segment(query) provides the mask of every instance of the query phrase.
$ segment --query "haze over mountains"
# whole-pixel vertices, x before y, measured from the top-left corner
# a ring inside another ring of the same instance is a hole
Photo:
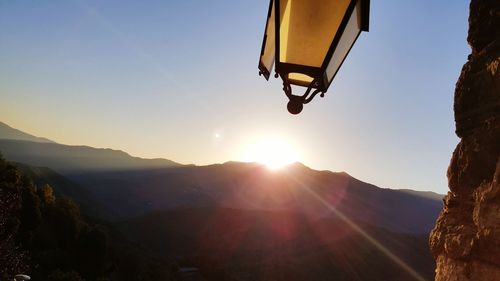
[[[221,206],[240,209],[275,210],[293,210],[303,212],[316,218],[332,216],[332,212],[314,196],[322,197],[331,205],[352,219],[363,221],[402,232],[427,233],[432,228],[434,221],[442,206],[439,196],[417,191],[382,189],[355,179],[347,174],[313,170],[299,163],[294,164],[281,171],[270,171],[261,164],[230,162],[222,164],[204,166],[182,165],[166,159],[145,159],[133,157],[122,151],[107,149],[98,149],[86,146],[70,146],[55,143],[43,138],[38,138],[9,127],[3,123],[0,138],[0,151],[6,159],[35,167],[45,167],[63,175],[80,186],[86,193],[90,193],[98,202],[101,207],[112,211],[106,218],[115,220],[129,218],[152,211],[182,207],[196,207]],[[18,134],[23,140],[11,139]]]
[[[337,280],[414,280],[411,274],[401,269],[397,262],[383,255],[377,247],[351,226],[357,226],[389,248],[406,262],[414,265],[416,272],[429,279],[433,276],[433,261],[427,249],[427,237],[442,206],[440,195],[428,192],[385,189],[357,180],[346,173],[313,170],[297,162],[280,171],[271,171],[261,164],[232,162],[205,166],[183,165],[164,159],[144,159],[131,156],[122,151],[60,144],[24,133],[0,123],[0,152],[7,160],[15,162],[39,184],[50,183],[59,194],[73,198],[92,215],[116,222],[127,236],[155,252],[175,257],[192,255],[217,256],[229,272],[237,276],[236,280],[265,280],[270,277],[277,280],[323,280],[320,276],[335,275]],[[364,268],[363,272],[353,275],[357,268]],[[341,267],[341,263],[347,263],[353,268]]]

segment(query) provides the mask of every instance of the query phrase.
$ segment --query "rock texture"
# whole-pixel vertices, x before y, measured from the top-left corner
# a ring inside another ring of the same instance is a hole
[[[472,0],[470,6],[468,41],[471,47],[472,52],[463,68],[455,90],[455,109],[456,132],[461,139],[454,152],[448,171],[449,191],[444,200],[445,205],[430,236],[430,246],[437,263],[435,281],[463,281],[468,280],[487,281],[500,280],[500,110],[500,0]]]

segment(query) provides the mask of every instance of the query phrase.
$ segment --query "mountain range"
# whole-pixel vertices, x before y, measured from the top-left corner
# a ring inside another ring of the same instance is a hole
[[[331,207],[351,218],[401,232],[420,233],[429,233],[443,204],[438,194],[404,190],[383,189],[356,179],[344,172],[316,171],[298,163],[293,164],[282,171],[271,171],[261,164],[232,162],[205,166],[183,165],[164,159],[145,159],[133,157],[122,151],[107,149],[98,149],[86,146],[73,146],[58,144],[45,139],[31,136],[14,129],[8,130],[8,126],[3,123],[1,132],[8,137],[18,134],[22,136],[22,140],[9,139],[0,134],[0,151],[6,159],[34,167],[44,167],[67,178],[79,186],[80,191],[90,195],[82,201],[89,201],[92,196],[99,207],[108,209],[106,219],[117,220],[126,219],[153,211],[181,207],[198,207],[219,206],[240,209],[275,210],[298,210],[316,218],[332,216]],[[325,200],[320,202],[317,197]],[[33,140],[45,140],[41,142]]]
[[[414,276],[403,271],[394,259],[388,259],[368,237],[374,237],[410,265],[426,279],[433,276],[433,261],[427,249],[427,237],[442,207],[442,196],[436,193],[381,188],[359,180],[344,172],[318,171],[297,162],[280,171],[271,171],[261,164],[233,162],[203,166],[183,165],[167,159],[145,159],[132,156],[122,151],[81,146],[65,145],[27,134],[0,122],[0,152],[7,160],[15,162],[39,184],[51,184],[59,194],[73,198],[92,215],[114,222],[129,237],[155,252],[172,256],[215,255],[238,280],[322,280],[321,276],[332,274],[339,280],[415,280]],[[370,269],[352,279],[354,268],[343,268],[340,264],[349,261],[351,266]],[[285,278],[289,273],[302,278]]]

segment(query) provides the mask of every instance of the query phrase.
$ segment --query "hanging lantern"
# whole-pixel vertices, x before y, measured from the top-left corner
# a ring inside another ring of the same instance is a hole
[[[259,74],[264,76],[268,81],[274,64],[276,78],[280,77],[283,81],[283,89],[289,100],[287,107],[290,113],[297,114],[301,112],[303,105],[308,103],[319,93],[323,97],[361,31],[368,31],[369,23],[369,0],[271,0],[265,30],[259,64]],[[291,85],[303,86],[307,88],[303,95],[293,95]]]

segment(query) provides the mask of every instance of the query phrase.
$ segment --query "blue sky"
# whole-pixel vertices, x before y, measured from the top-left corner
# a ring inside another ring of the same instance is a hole
[[[66,144],[82,144],[120,149],[141,157],[162,157],[183,163],[208,164],[243,159],[246,148],[254,139],[279,138],[296,148],[299,161],[313,168],[347,172],[360,179],[383,187],[428,190],[445,193],[447,165],[458,139],[454,134],[453,107],[454,85],[470,50],[466,42],[468,1],[460,0],[437,1],[433,0],[371,0],[370,32],[361,35],[324,98],[316,97],[298,117],[288,114],[280,81],[272,79],[268,82],[258,75],[257,64],[268,5],[268,0],[236,1],[0,1],[0,120],[16,128]]]

